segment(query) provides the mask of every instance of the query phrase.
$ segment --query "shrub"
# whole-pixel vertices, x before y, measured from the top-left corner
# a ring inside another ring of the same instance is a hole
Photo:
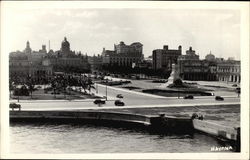
[[[22,86],[19,90],[19,88],[16,88],[14,91],[14,95],[16,96],[20,95],[18,96],[29,96],[29,91],[26,86]]]
[[[177,79],[172,83],[176,86],[182,86],[183,84],[182,80],[178,78],[179,79]]]

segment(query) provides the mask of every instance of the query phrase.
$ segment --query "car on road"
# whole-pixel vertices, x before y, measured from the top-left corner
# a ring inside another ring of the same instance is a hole
[[[15,108],[18,108],[20,112],[21,108],[21,105],[19,104],[14,103],[10,103],[9,105],[9,109],[10,107],[13,111]]]
[[[92,103],[97,104],[105,104],[106,103],[105,100],[97,99]]]
[[[237,84],[233,84],[232,87],[237,87],[238,85]]]
[[[121,100],[117,100],[113,103],[117,106],[124,106],[125,105],[124,102],[120,101]]]
[[[188,95],[184,96],[184,99],[193,99],[194,98],[193,95]]]
[[[119,94],[115,97],[119,98],[123,98],[122,94]]]
[[[220,96],[216,96],[215,99],[215,100],[222,101],[224,100],[224,98]]]

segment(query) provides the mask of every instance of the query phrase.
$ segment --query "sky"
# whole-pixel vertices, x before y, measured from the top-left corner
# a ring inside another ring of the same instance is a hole
[[[60,49],[62,40],[66,37],[70,43],[71,50],[80,51],[84,54],[93,55],[101,54],[103,48],[110,50],[114,50],[114,45],[124,40],[125,44],[130,44],[134,42],[141,42],[143,45],[143,53],[145,57],[152,55],[152,50],[163,48],[163,45],[168,45],[170,49],[177,49],[180,44],[182,47],[182,55],[191,46],[202,59],[211,51],[215,56],[224,58],[233,57],[240,60],[240,11],[236,9],[193,9],[149,8],[75,8],[32,7],[23,5],[17,8],[6,7],[3,15],[4,27],[4,39],[7,53],[18,50],[24,50],[27,40],[29,40],[31,48],[36,51],[40,49],[44,43],[48,50],[48,44],[50,40],[50,48],[55,51]]]

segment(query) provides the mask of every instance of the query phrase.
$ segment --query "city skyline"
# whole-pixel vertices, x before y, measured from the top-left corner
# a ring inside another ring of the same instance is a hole
[[[67,9],[50,8],[36,9],[28,6],[17,8],[17,10],[7,9],[5,13],[6,22],[4,25],[6,36],[6,51],[10,52],[24,49],[25,43],[29,40],[32,50],[39,50],[44,43],[47,47],[50,40],[50,48],[54,50],[59,50],[63,37],[67,37],[71,45],[71,50],[80,51],[84,54],[93,55],[101,54],[103,47],[112,51],[114,44],[124,41],[127,45],[136,42],[141,42],[143,45],[143,53],[145,57],[151,56],[154,49],[160,48],[164,45],[168,45],[170,49],[175,49],[182,44],[182,55],[190,46],[203,58],[211,52],[217,57],[221,57],[226,59],[233,56],[236,60],[240,60],[240,14],[239,10],[209,9],[147,9],[140,8],[136,9]]]

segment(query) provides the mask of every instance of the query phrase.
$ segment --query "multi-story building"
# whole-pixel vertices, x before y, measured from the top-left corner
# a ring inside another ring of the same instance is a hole
[[[123,42],[120,42],[117,46],[115,43],[114,47],[114,51],[110,50],[105,50],[105,48],[103,48],[102,56],[103,58],[103,63],[104,65],[117,66],[128,67],[132,67],[134,66],[143,60],[143,45],[139,42],[132,43],[131,45],[127,45]]]
[[[66,71],[71,72],[77,71],[77,72],[89,70],[88,58],[87,55],[82,55],[81,52],[76,53],[76,52],[71,50],[70,47],[70,43],[68,42],[66,37],[65,37],[61,44],[61,48],[60,50],[55,52],[51,51],[47,54],[47,56],[43,59],[44,63],[45,63],[52,66],[54,72]]]
[[[232,60],[224,60],[222,61],[218,61],[217,64],[217,79],[220,81],[229,82],[240,83],[241,81],[241,72],[240,61]]]
[[[33,78],[37,83],[47,80],[51,78],[54,72],[62,71],[65,72],[75,72],[88,71],[89,67],[88,60],[87,56],[82,55],[80,52],[76,53],[70,50],[70,44],[65,37],[61,45],[61,50],[54,52],[51,49],[47,54],[46,46],[42,44],[42,49],[38,51],[31,51],[29,40],[26,44],[26,47],[23,52],[18,51],[10,53],[9,58],[10,78],[15,79],[19,79],[17,80],[25,83],[28,76]]]
[[[30,45],[29,40],[26,44],[26,47],[23,52],[18,51],[16,52],[11,52],[9,56],[9,75],[11,80],[16,81],[20,83],[26,83],[27,81],[27,77],[33,77],[33,81],[34,80],[38,82],[44,82],[49,79],[52,75],[52,67],[47,65],[43,65],[42,62],[43,59],[46,55],[46,47],[47,46],[43,45],[41,50],[38,51],[40,52],[33,51],[30,47]]]
[[[194,49],[193,51],[191,46],[186,52],[186,55],[179,56],[178,61],[178,72],[180,77],[184,80],[197,80],[212,81],[216,80],[216,64],[211,61],[205,60],[201,60],[199,59],[199,55],[196,55]]]
[[[168,71],[172,69],[172,63],[173,63],[177,64],[177,60],[178,58],[182,53],[182,47],[180,46],[179,45],[178,50],[170,49],[169,50],[167,45],[165,45],[164,44],[163,49],[157,49],[153,50],[153,55],[152,53],[153,61],[153,69],[157,70],[158,69],[163,69],[168,70]]]

